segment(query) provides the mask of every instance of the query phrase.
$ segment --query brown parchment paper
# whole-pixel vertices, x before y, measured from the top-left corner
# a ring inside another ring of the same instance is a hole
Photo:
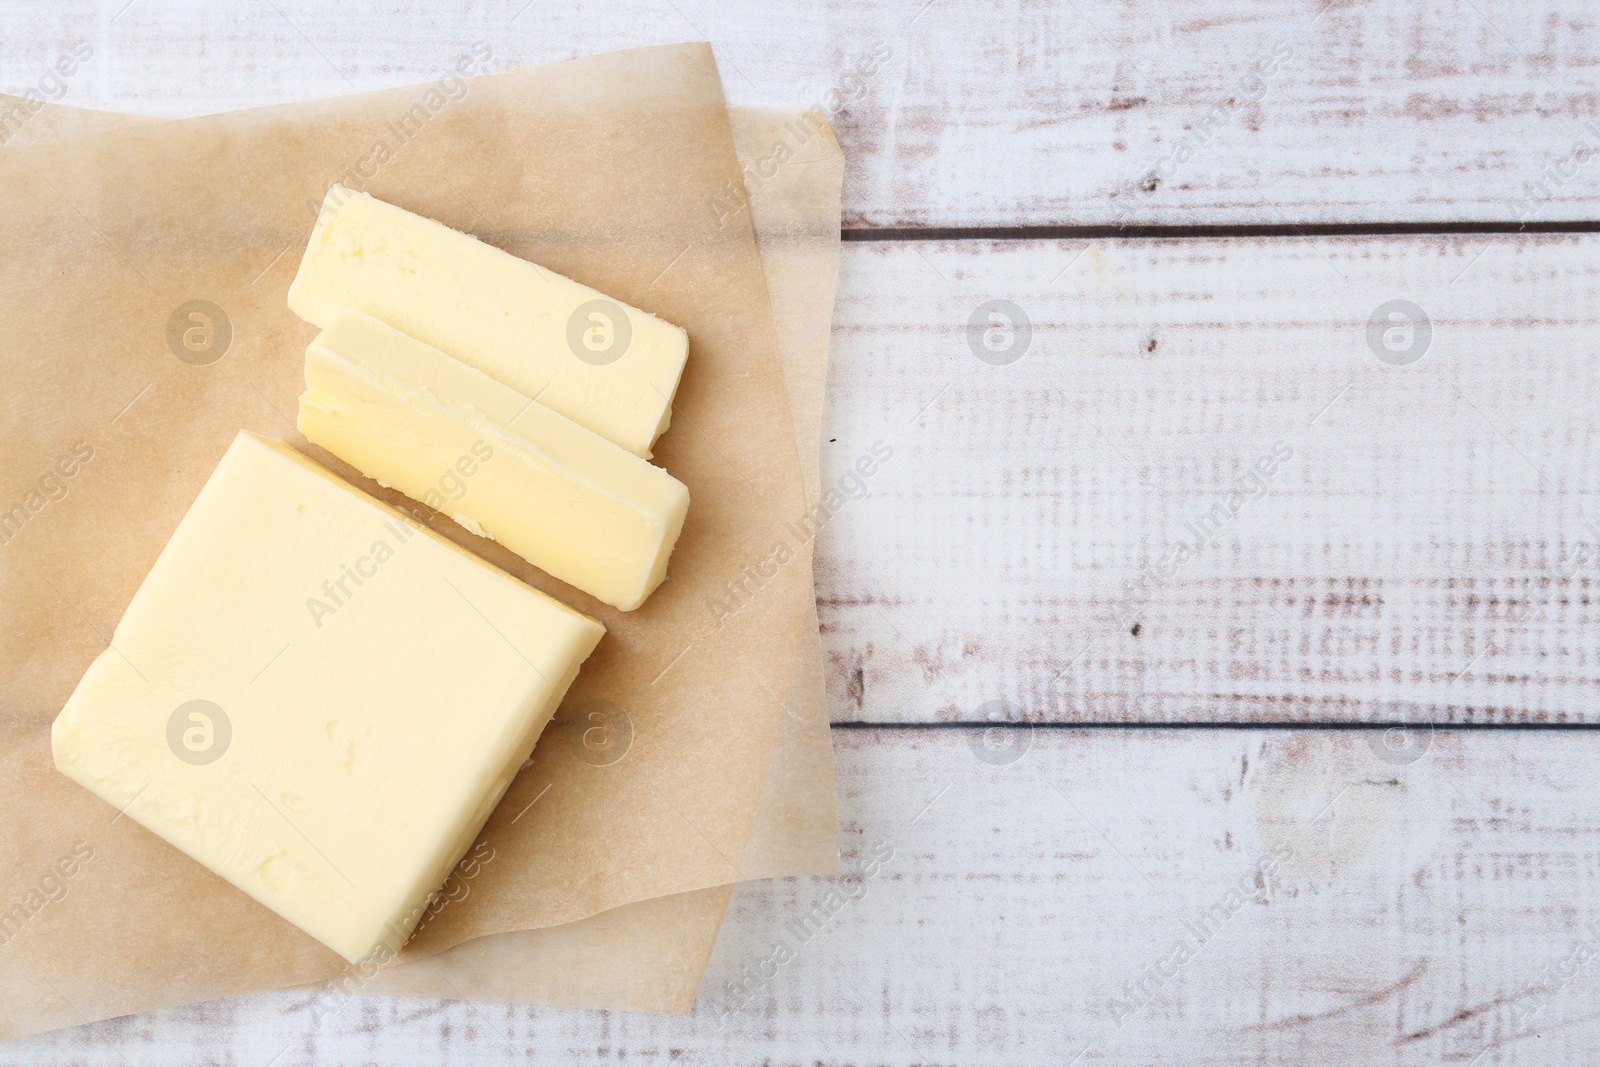
[[[362,992],[672,1013],[691,1009],[726,909],[730,886],[631,904],[566,926],[491,935],[467,942],[427,959],[382,971]],[[820,499],[819,459],[828,347],[840,254],[838,222],[844,157],[818,114],[796,110],[732,108],[730,116],[772,304],[809,503]],[[838,872],[836,800],[833,759],[814,597],[806,591],[808,622],[798,642],[794,674],[752,836],[741,868],[750,879]]]
[[[341,968],[326,950],[61,779],[48,764],[48,724],[226,444],[240,426],[297,440],[287,417],[299,388],[299,356],[312,331],[283,309],[283,294],[321,192],[391,127],[381,117],[415,111],[415,88],[173,124],[169,122],[8,152],[1,162],[12,215],[0,237],[7,384],[0,489],[27,505],[26,522],[0,546],[0,590],[9,615],[0,652],[5,688],[0,734],[1,899],[28,903],[0,951],[5,1029],[20,1033],[126,1011],[126,990],[139,989],[146,1005],[331,977]],[[527,580],[604,619],[611,631],[575,688],[568,708],[603,699],[626,714],[634,735],[626,758],[599,768],[549,735],[484,832],[498,856],[473,878],[471,902],[444,909],[406,952],[419,958],[482,934],[566,923],[629,903],[721,885],[738,877],[794,667],[792,654],[810,577],[803,566],[781,567],[717,626],[706,604],[748,561],[766,557],[779,527],[801,513],[803,487],[750,220],[707,207],[740,180],[714,69],[706,47],[673,45],[473,81],[470,93],[440,110],[364,183],[374,193],[478,234],[687,326],[695,352],[658,460],[689,484],[695,504],[668,583],[643,610],[625,618],[446,523],[436,526]],[[177,361],[163,342],[172,310],[197,296],[222,306],[233,330],[226,356],[204,368]],[[83,443],[92,457],[74,466],[61,459]]]
[[[808,110],[732,108],[730,114],[775,319],[808,507],[821,500],[820,453],[829,346],[840,258],[839,226],[844,157],[822,113]],[[785,716],[781,721],[761,807],[741,869],[751,878],[838,873],[836,792],[821,643],[814,594],[805,595],[806,614]],[[804,565],[810,571],[814,541],[803,545]]]
[[[356,984],[346,975],[305,988],[332,996],[327,1012],[343,1011],[345,992],[476,999],[641,1011],[686,1011],[691,1007],[727,905],[729,886],[637,902],[558,927],[487,935]],[[818,457],[828,341],[839,255],[838,228],[843,155],[819,115],[798,110],[734,108],[730,118],[774,315],[809,503],[819,499]],[[838,865],[831,739],[823,691],[821,648],[815,624],[799,635],[795,672],[744,868],[751,878],[835,873]],[[35,143],[96,133],[127,123],[158,120],[49,105],[11,143]],[[195,989],[190,999],[207,999],[205,990]]]

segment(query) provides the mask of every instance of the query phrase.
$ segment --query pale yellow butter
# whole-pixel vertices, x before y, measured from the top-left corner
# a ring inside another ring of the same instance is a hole
[[[475,369],[365,314],[346,310],[318,336],[306,352],[306,390],[300,399],[299,432],[370,476],[450,516],[474,532],[496,540],[554,576],[622,610],[635,610],[665,578],[668,560],[682,528],[689,500],[687,487],[666,472]]]
[[[671,406],[688,352],[684,330],[581,284],[402,208],[335,184],[329,191],[288,296],[289,307],[307,321],[326,329],[345,307],[362,311],[470,365],[641,457],[650,458],[652,444],[670,423]]]
[[[473,841],[604,629],[369,497],[283,444],[242,432],[232,444],[130,603],[107,649],[94,661],[52,727],[56,766],[112,805],[351,961],[385,958],[406,941],[436,890]]]

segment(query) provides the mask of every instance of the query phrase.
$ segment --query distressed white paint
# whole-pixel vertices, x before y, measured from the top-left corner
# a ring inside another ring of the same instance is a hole
[[[530,1063],[1063,1064],[1087,1047],[1080,1064],[1467,1064],[1486,1067],[1587,1065],[1600,1036],[1594,965],[1542,998],[1526,989],[1550,968],[1554,979],[1578,941],[1600,948],[1594,933],[1600,782],[1590,748],[1570,733],[1510,732],[1416,735],[1411,764],[1382,760],[1364,733],[1313,731],[1014,730],[995,741],[1027,746],[1011,764],[983,763],[980,730],[836,731],[847,871],[875,848],[893,855],[872,877],[841,887],[854,897],[806,941],[790,925],[824,901],[832,880],[803,879],[741,887],[693,1016],[657,1017],[480,1004],[363,999],[318,1029],[303,995],[266,994],[84,1027],[0,1046],[0,1064],[217,1062],[248,1065],[369,1062],[512,1064]],[[794,955],[766,984],[753,980],[745,1007],[723,1020],[726,984],[763,968],[780,942]],[[1259,899],[1213,919],[1204,945],[1187,927],[1242,881]],[[1118,1027],[1114,1002],[1149,966],[1169,973]],[[1290,851],[1255,890],[1257,859],[1285,846]],[[1163,963],[1186,936],[1194,956],[1180,965]]]
[[[1550,593],[1540,582],[1594,520],[1594,238],[1160,242],[1070,243],[850,246],[845,259],[825,459],[835,480],[876,439],[897,452],[823,533],[818,569],[836,719],[974,718],[1001,697],[1031,719],[1373,718],[1519,720],[1593,716],[1592,573]],[[724,1026],[720,992],[828,891],[819,879],[742,886],[694,1017],[666,1018],[367,998],[319,1030],[304,996],[272,993],[99,1024],[0,1046],[0,1064],[451,1062],[1041,1063],[1184,1063],[1588,1064],[1597,1036],[1592,968],[1543,1002],[1526,985],[1562,965],[1596,913],[1594,756],[1586,733],[1409,733],[1381,758],[1382,733],[1008,729],[838,732],[847,852],[888,842],[895,859]],[[63,102],[178,116],[430,80],[474,40],[490,42],[502,68],[690,37],[713,40],[734,102],[816,101],[881,40],[895,53],[836,120],[848,156],[847,226],[1514,220],[1527,184],[1566,159],[1596,113],[1595,13],[1577,0],[1369,5],[1207,0],[1197,6],[802,2],[787,8],[665,0],[594,6],[453,3],[399,14],[378,3],[56,4],[0,3],[0,90],[26,90],[74,39],[96,48]],[[1297,450],[1271,489],[1143,612],[1139,637],[1102,621],[1122,578],[1214,499],[1238,467],[1281,438]],[[1295,850],[1263,903],[1248,904],[1118,1028],[1111,1002],[1274,843]],[[1237,110],[1177,172],[1146,192],[1139,183],[1280,38],[1292,48],[1258,103]],[[1433,350],[1416,367],[1383,368],[1365,347],[1366,316],[1395,296],[1416,300],[1433,319]],[[967,350],[965,323],[978,302],[1000,297],[1023,305],[1037,328],[1031,353],[1011,367],[982,364]],[[1600,218],[1592,162],[1562,180],[1537,218]],[[1030,749],[1010,765],[979,760],[985,739]]]
[[[1600,585],[1600,446],[1597,236],[1067,242],[847,244],[835,331],[822,470],[835,483],[880,439],[895,452],[818,537],[817,585],[835,721],[981,720],[987,701],[1010,700],[1005,716],[1040,721],[1595,721],[1600,698],[1591,596]],[[1131,598],[1124,586],[1183,542],[1275,445],[1293,454],[1193,560]],[[969,348],[968,318],[984,300],[1011,298],[1031,319],[1031,346],[1016,363],[991,366]],[[1368,343],[1369,316],[1392,298],[1413,300],[1431,322],[1427,353],[1409,367],[1383,364]]]
[[[1584,219],[1600,215],[1600,162],[1569,161],[1574,143],[1600,144],[1596,9],[1582,0],[1426,0],[1422,3],[1357,4],[1331,0],[1215,0],[1162,6],[1123,0],[1037,4],[967,0],[805,0],[785,5],[678,0],[629,0],[601,5],[458,0],[403,9],[379,1],[223,0],[214,3],[125,0],[6,0],[0,8],[0,87],[14,92],[36,84],[67,43],[86,39],[96,55],[69,84],[65,102],[180,116],[432,80],[475,41],[490,44],[501,70],[615,49],[699,38],[713,41],[733,101],[788,105],[824,101],[831,87],[850,97],[836,120],[850,163],[845,212],[847,224],[881,226],[1519,219],[1528,187],[1556,167],[1535,219]],[[879,43],[894,57],[855,88],[846,79]],[[1166,177],[1146,191],[1152,169]]]

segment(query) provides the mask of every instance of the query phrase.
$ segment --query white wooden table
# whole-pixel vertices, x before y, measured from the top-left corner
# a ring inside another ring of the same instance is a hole
[[[297,1063],[1267,1064],[1591,1064],[1600,1039],[1594,957],[1600,956],[1600,785],[1590,725],[1600,719],[1597,274],[1600,233],[1600,12],[1578,0],[1371,3],[1271,0],[989,6],[957,0],[794,4],[635,0],[604,6],[459,1],[396,14],[389,4],[240,0],[0,3],[0,90],[22,92],[77,40],[94,50],[61,102],[175,116],[421,82],[473,41],[490,43],[499,69],[690,37],[713,41],[733,103],[797,104],[842,94],[846,238],[824,446],[824,476],[837,478],[877,440],[895,455],[819,538],[817,588],[827,656],[846,858],[893,854],[789,964],[763,979],[774,942],[830,888],[810,878],[740,887],[693,1016],[659,1017],[371,997],[319,1027],[303,994],[265,994],[102,1023],[0,1046],[0,1064]],[[848,76],[873,51],[890,55],[870,77]]]

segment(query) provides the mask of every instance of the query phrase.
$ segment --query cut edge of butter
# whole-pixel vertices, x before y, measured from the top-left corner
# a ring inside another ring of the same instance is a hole
[[[642,458],[649,459],[654,441],[668,429],[688,352],[688,334],[682,327],[437,221],[336,183],[329,188],[287,297],[290,310],[320,328],[329,328],[344,308],[364,312],[501,381]],[[609,346],[622,345],[614,356]]]
[[[346,309],[307,347],[305,388],[296,426],[307,437],[372,477],[443,513],[473,533],[497,541],[554,576],[626,612],[637,609],[665,579],[670,558],[685,521],[689,500],[688,487],[665,471],[441,351],[361,312]]]
[[[59,771],[353,963],[386,960],[402,947],[520,768],[604,630],[603,624],[553,599],[363,492],[285,444],[241,430],[136,592],[107,649],[96,658],[52,725],[52,756]],[[293,586],[338,574],[344,551],[375,536],[394,541],[391,558],[369,592],[358,592],[324,628],[308,628]],[[172,723],[195,696],[231,706],[230,741],[216,762],[197,763],[181,756]],[[405,614],[430,603],[460,615],[462,626],[486,622],[482,636],[449,642]],[[324,664],[346,656],[395,654],[395,643],[409,648],[392,665],[328,674]],[[423,646],[466,657],[430,683],[415,674],[429,661]],[[468,723],[445,718],[450,699],[468,701]],[[385,842],[383,830],[408,813],[415,826]],[[551,642],[518,650],[508,633]],[[428,767],[447,766],[427,800]],[[290,640],[259,674],[255,666],[285,637]]]

